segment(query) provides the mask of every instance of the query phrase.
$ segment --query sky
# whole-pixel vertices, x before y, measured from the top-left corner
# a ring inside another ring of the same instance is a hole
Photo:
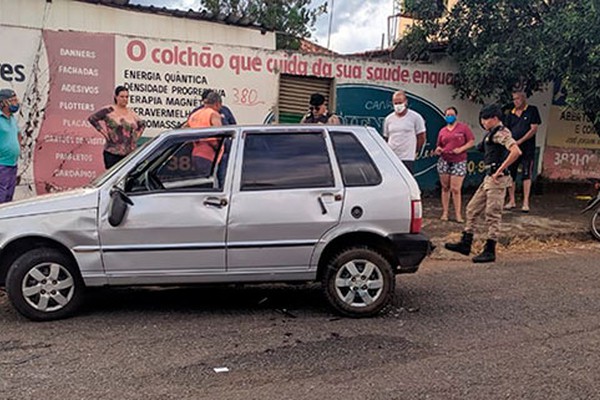
[[[330,46],[331,50],[341,53],[361,52],[381,48],[382,34],[386,34],[385,44],[387,48],[387,17],[393,13],[393,0],[334,0],[332,31],[331,31]],[[198,10],[201,0],[130,0],[130,2],[136,4],[160,6],[177,9],[191,9]],[[326,48],[329,19],[329,14],[320,17],[317,21],[311,40]],[[331,0],[312,0],[312,8],[329,1],[328,9],[331,13]]]

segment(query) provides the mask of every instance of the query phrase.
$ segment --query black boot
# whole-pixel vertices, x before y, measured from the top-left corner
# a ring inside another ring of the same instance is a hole
[[[485,245],[484,250],[478,255],[471,260],[475,263],[483,263],[494,262],[496,258],[495,250],[496,246],[496,240],[487,239]]]
[[[469,255],[471,251],[472,241],[473,243],[473,233],[466,232],[462,232],[462,237],[460,241],[456,243],[446,243],[445,248],[451,251],[459,253],[465,255]]]

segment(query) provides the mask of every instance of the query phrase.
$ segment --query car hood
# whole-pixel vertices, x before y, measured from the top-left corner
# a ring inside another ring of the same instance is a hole
[[[43,214],[68,211],[82,209],[96,208],[98,203],[98,189],[94,188],[82,188],[58,193],[42,195],[8,203],[0,204],[0,219],[12,218],[22,216],[29,216],[39,214]]]

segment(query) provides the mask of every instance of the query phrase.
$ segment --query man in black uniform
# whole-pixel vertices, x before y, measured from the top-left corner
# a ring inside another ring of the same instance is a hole
[[[467,205],[466,212],[466,224],[459,243],[445,243],[445,249],[466,255],[470,255],[476,218],[481,214],[485,215],[485,220],[488,230],[488,235],[483,252],[471,260],[476,263],[494,262],[496,257],[496,244],[500,230],[503,203],[506,195],[506,188],[512,183],[507,168],[516,161],[522,153],[508,129],[502,125],[502,109],[496,105],[489,105],[482,108],[479,116],[481,124],[486,131],[483,141],[477,148],[484,151],[484,161],[487,172],[482,183]]]
[[[513,93],[513,99],[514,107],[505,119],[506,126],[511,132],[513,137],[516,141],[522,151],[522,156],[511,166],[510,170],[513,181],[512,185],[509,189],[509,200],[504,209],[511,209],[516,207],[515,195],[516,185],[515,184],[519,166],[520,164],[522,171],[523,197],[522,212],[529,212],[530,208],[529,200],[531,189],[531,178],[533,173],[535,154],[535,135],[541,120],[538,110],[535,106],[526,104],[526,94],[520,90]]]
[[[322,94],[318,93],[313,93],[310,98],[309,105],[310,103],[309,112],[302,118],[301,123],[316,124],[340,124],[339,117],[329,112],[325,104],[325,98]]]

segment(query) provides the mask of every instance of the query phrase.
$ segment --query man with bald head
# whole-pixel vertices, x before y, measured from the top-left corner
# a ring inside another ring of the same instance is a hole
[[[425,122],[421,115],[414,111],[408,108],[408,100],[405,92],[401,90],[394,93],[392,100],[393,102],[394,112],[387,116],[384,123],[383,132],[384,137],[393,151],[412,173],[417,152],[422,148],[425,143],[425,137],[426,131]]]
[[[516,208],[515,189],[519,166],[521,165],[523,190],[523,197],[522,212],[527,213],[530,209],[529,201],[531,190],[531,182],[534,166],[536,141],[535,136],[541,121],[540,115],[537,107],[528,104],[526,93],[520,90],[515,90],[512,95],[514,107],[511,111],[505,118],[505,125],[511,132],[513,137],[516,141],[522,151],[522,155],[510,168],[513,183],[509,190],[509,200],[504,209],[511,209]]]

